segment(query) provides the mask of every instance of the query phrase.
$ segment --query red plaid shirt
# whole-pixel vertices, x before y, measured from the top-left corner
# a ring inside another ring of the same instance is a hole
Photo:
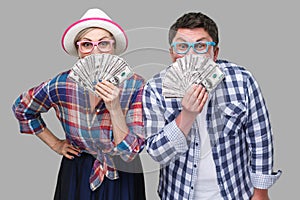
[[[78,147],[84,151],[93,155],[97,158],[94,164],[90,178],[90,185],[92,190],[98,188],[106,175],[110,179],[118,179],[118,173],[111,156],[118,155],[124,160],[129,162],[144,148],[144,132],[142,114],[142,94],[144,83],[144,79],[140,76],[135,74],[122,85],[120,99],[120,103],[129,129],[128,133],[122,142],[117,145],[114,144],[110,114],[102,101],[93,109],[90,104],[90,96],[88,91],[78,85],[68,78],[69,71],[58,74],[55,78],[42,83],[19,96],[16,100],[13,106],[13,111],[20,125],[20,133],[38,134],[43,131],[46,125],[42,118],[41,114],[48,111],[52,107],[55,109],[57,118],[59,119],[65,132],[66,137],[73,145]]]

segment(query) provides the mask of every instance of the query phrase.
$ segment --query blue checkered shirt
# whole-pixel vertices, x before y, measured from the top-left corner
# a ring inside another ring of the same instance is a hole
[[[211,94],[206,115],[207,127],[210,139],[217,178],[220,191],[222,197],[229,200],[238,199],[250,199],[253,193],[253,188],[269,189],[281,175],[281,171],[273,172],[273,142],[271,126],[269,120],[269,116],[263,96],[257,83],[252,74],[243,67],[237,65],[223,60],[216,61],[225,74],[225,78]],[[161,199],[179,200],[182,199],[193,199],[194,195],[194,189],[197,178],[197,169],[200,157],[200,144],[199,129],[195,122],[186,138],[176,124],[174,120],[182,110],[181,99],[177,98],[164,98],[162,95],[162,81],[165,75],[167,68],[149,80],[145,86],[143,94],[143,102],[144,120],[146,135],[146,149],[150,156],[156,161],[160,163],[160,174],[158,192]]]

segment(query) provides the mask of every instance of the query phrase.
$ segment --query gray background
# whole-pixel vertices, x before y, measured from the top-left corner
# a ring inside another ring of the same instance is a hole
[[[299,68],[296,61],[298,55],[299,39],[299,15],[298,8],[293,1],[289,0],[275,2],[271,1],[202,1],[153,1],[143,1],[65,0],[40,1],[36,0],[16,1],[8,1],[0,7],[1,33],[1,88],[0,121],[2,129],[1,133],[0,198],[12,200],[18,199],[51,200],[53,195],[58,169],[60,162],[60,157],[34,136],[26,135],[20,135],[17,122],[14,118],[11,109],[13,102],[19,94],[62,71],[71,68],[76,59],[65,54],[60,45],[60,40],[63,32],[70,24],[79,19],[88,8],[98,7],[104,10],[127,31],[130,43],[128,53],[124,55],[130,64],[142,75],[147,79],[170,63],[167,40],[167,28],[182,14],[189,11],[202,11],[214,19],[219,26],[220,38],[220,58],[225,58],[244,66],[252,72],[260,84],[269,109],[274,133],[275,157],[275,170],[279,169],[283,170],[283,175],[279,180],[270,190],[271,199],[280,200],[287,196],[291,199],[296,199],[299,193],[297,187],[299,178],[298,167],[295,163],[299,159],[298,152],[299,130],[297,126],[299,109],[298,81],[299,77]],[[153,200],[158,199],[156,192],[157,187],[158,167],[144,152],[142,154],[148,199]],[[53,110],[44,116],[49,128],[60,137],[64,137]]]

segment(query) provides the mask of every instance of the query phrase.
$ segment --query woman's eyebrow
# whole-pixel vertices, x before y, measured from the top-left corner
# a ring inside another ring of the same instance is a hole
[[[97,40],[100,41],[106,38],[112,38],[109,36],[104,36],[99,39]],[[90,38],[84,37],[82,39],[90,41],[92,41]]]

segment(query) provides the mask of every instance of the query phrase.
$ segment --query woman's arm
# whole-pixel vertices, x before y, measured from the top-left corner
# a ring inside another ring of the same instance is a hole
[[[54,135],[48,128],[46,128],[41,132],[36,135],[54,151],[59,154],[64,156],[69,159],[73,159],[74,158],[73,155],[80,156],[80,149],[77,148],[72,145],[66,140],[61,140]]]
[[[66,74],[64,73],[52,79],[46,81],[37,86],[30,89],[19,96],[15,101],[12,108],[14,114],[19,123],[20,127],[20,132],[23,133],[32,134],[36,135],[44,142],[53,150],[59,154],[67,157],[68,158],[72,158],[72,155],[79,155],[79,150],[71,145],[65,140],[61,140],[56,137],[46,126],[41,114],[48,112],[49,108],[50,110],[54,104],[51,98],[49,89],[51,85],[57,86],[64,83],[65,78]],[[54,86],[54,91],[59,91],[55,88]],[[58,95],[55,93],[56,97]]]
[[[120,154],[121,158],[126,161],[130,161],[143,149],[144,145],[144,130],[143,126],[142,103],[142,94],[144,83],[144,81],[137,76],[129,80],[132,82],[128,85],[128,89],[126,86],[122,89],[130,96],[125,98],[128,106],[128,110],[125,114],[122,108],[120,102],[120,89],[107,81],[104,81],[97,84],[96,89],[99,95],[103,100],[105,104],[107,110],[109,111],[111,119],[113,132],[113,142],[115,146],[113,150],[112,154]]]
[[[120,101],[120,89],[109,82],[104,80],[96,85],[96,90],[105,103],[106,108],[109,112],[111,117],[113,132],[115,146],[122,142],[128,133],[129,129],[126,123],[125,118],[125,117],[121,108]]]

